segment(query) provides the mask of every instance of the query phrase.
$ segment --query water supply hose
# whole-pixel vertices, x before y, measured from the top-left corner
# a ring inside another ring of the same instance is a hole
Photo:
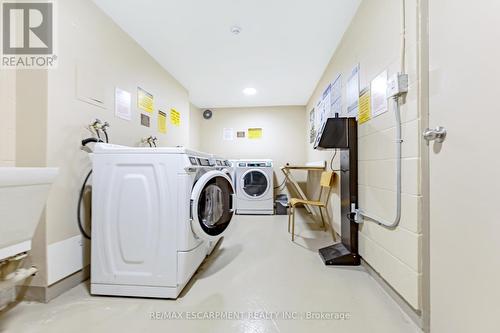
[[[86,187],[89,179],[92,174],[92,170],[90,170],[85,179],[80,190],[77,208],[77,215],[78,227],[81,233],[85,238],[90,240],[91,236],[85,231],[81,217],[81,209]],[[90,143],[101,143],[104,141],[100,138],[99,131],[100,130],[96,130],[98,138],[93,137],[82,140],[81,145],[84,147]],[[110,142],[107,132],[105,128],[102,128],[103,132],[105,136],[106,143]]]
[[[92,238],[91,237],[84,229],[81,217],[81,209],[86,186],[89,179],[92,174],[92,169],[87,175],[81,188],[80,191],[78,204],[77,213],[78,226],[81,233],[84,237],[90,240]]]

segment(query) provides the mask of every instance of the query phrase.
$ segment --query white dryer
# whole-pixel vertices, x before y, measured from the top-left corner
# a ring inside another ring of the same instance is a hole
[[[93,160],[91,288],[91,294],[104,295],[168,298],[176,298],[205,258],[211,243],[216,242],[227,232],[232,220],[234,187],[230,178],[223,172],[217,170],[211,161],[211,155],[188,150],[184,148],[134,148],[97,143]]]
[[[236,163],[235,175],[236,197],[236,214],[263,215],[270,215],[274,214],[274,209],[273,164],[272,160],[238,160]]]

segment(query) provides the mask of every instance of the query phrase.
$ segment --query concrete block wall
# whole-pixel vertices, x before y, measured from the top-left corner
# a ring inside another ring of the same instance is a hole
[[[409,75],[410,85],[409,92],[401,109],[403,139],[402,184],[402,217],[400,225],[394,229],[388,229],[371,222],[367,222],[361,225],[359,235],[359,251],[364,260],[398,293],[416,310],[421,310],[421,281],[422,277],[421,252],[422,233],[421,226],[422,211],[421,172],[421,158],[420,135],[422,128],[419,111],[418,49],[419,45],[418,28],[419,0],[406,0],[406,71]],[[326,86],[341,73],[343,78],[343,97],[345,102],[347,78],[355,65],[360,64],[360,89],[366,88],[379,73],[387,70],[389,77],[400,70],[401,32],[401,1],[387,0],[362,2],[341,43],[332,58],[316,88],[308,104],[306,115],[307,123],[309,114]],[[359,204],[364,210],[390,220],[394,218],[396,202],[395,193],[396,182],[395,143],[395,120],[392,105],[389,103],[389,111],[359,126]],[[339,189],[332,194],[330,206],[333,226],[339,231],[340,225],[340,206]],[[308,161],[331,160],[333,151],[319,152],[308,145]],[[319,178],[318,174],[310,174],[308,185],[308,191],[313,198]],[[334,162],[334,168],[338,169],[338,155]]]

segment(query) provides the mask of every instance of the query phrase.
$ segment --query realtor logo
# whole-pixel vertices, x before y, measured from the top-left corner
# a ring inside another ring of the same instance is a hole
[[[4,68],[53,68],[57,58],[54,53],[54,5],[53,1],[33,1],[29,2],[21,1],[2,1],[1,6],[2,10],[1,14],[2,22],[1,26],[2,48],[2,53],[1,66]]]

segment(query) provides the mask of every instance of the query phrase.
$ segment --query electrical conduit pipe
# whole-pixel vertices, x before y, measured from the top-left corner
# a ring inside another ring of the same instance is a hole
[[[388,228],[393,228],[397,227],[401,219],[401,178],[402,160],[401,162],[402,154],[402,129],[400,111],[400,95],[395,95],[393,99],[395,105],[394,110],[396,126],[396,176],[396,190],[395,194],[396,198],[396,210],[394,219],[389,221],[373,214],[368,213],[360,209],[354,210],[355,217],[355,221],[359,223],[359,216],[372,220],[375,222]],[[400,56],[401,62],[400,66],[401,74],[405,72],[406,30],[406,0],[401,0],[401,52]]]
[[[395,194],[396,198],[396,211],[394,219],[389,221],[373,214],[368,213],[360,209],[356,210],[355,213],[360,215],[365,218],[372,220],[381,225],[385,226],[389,228],[394,228],[399,224],[401,217],[401,178],[402,160],[401,162],[402,154],[402,129],[400,115],[400,105],[398,97],[394,97],[394,109],[396,124],[396,190]],[[357,220],[359,218],[354,218]]]

